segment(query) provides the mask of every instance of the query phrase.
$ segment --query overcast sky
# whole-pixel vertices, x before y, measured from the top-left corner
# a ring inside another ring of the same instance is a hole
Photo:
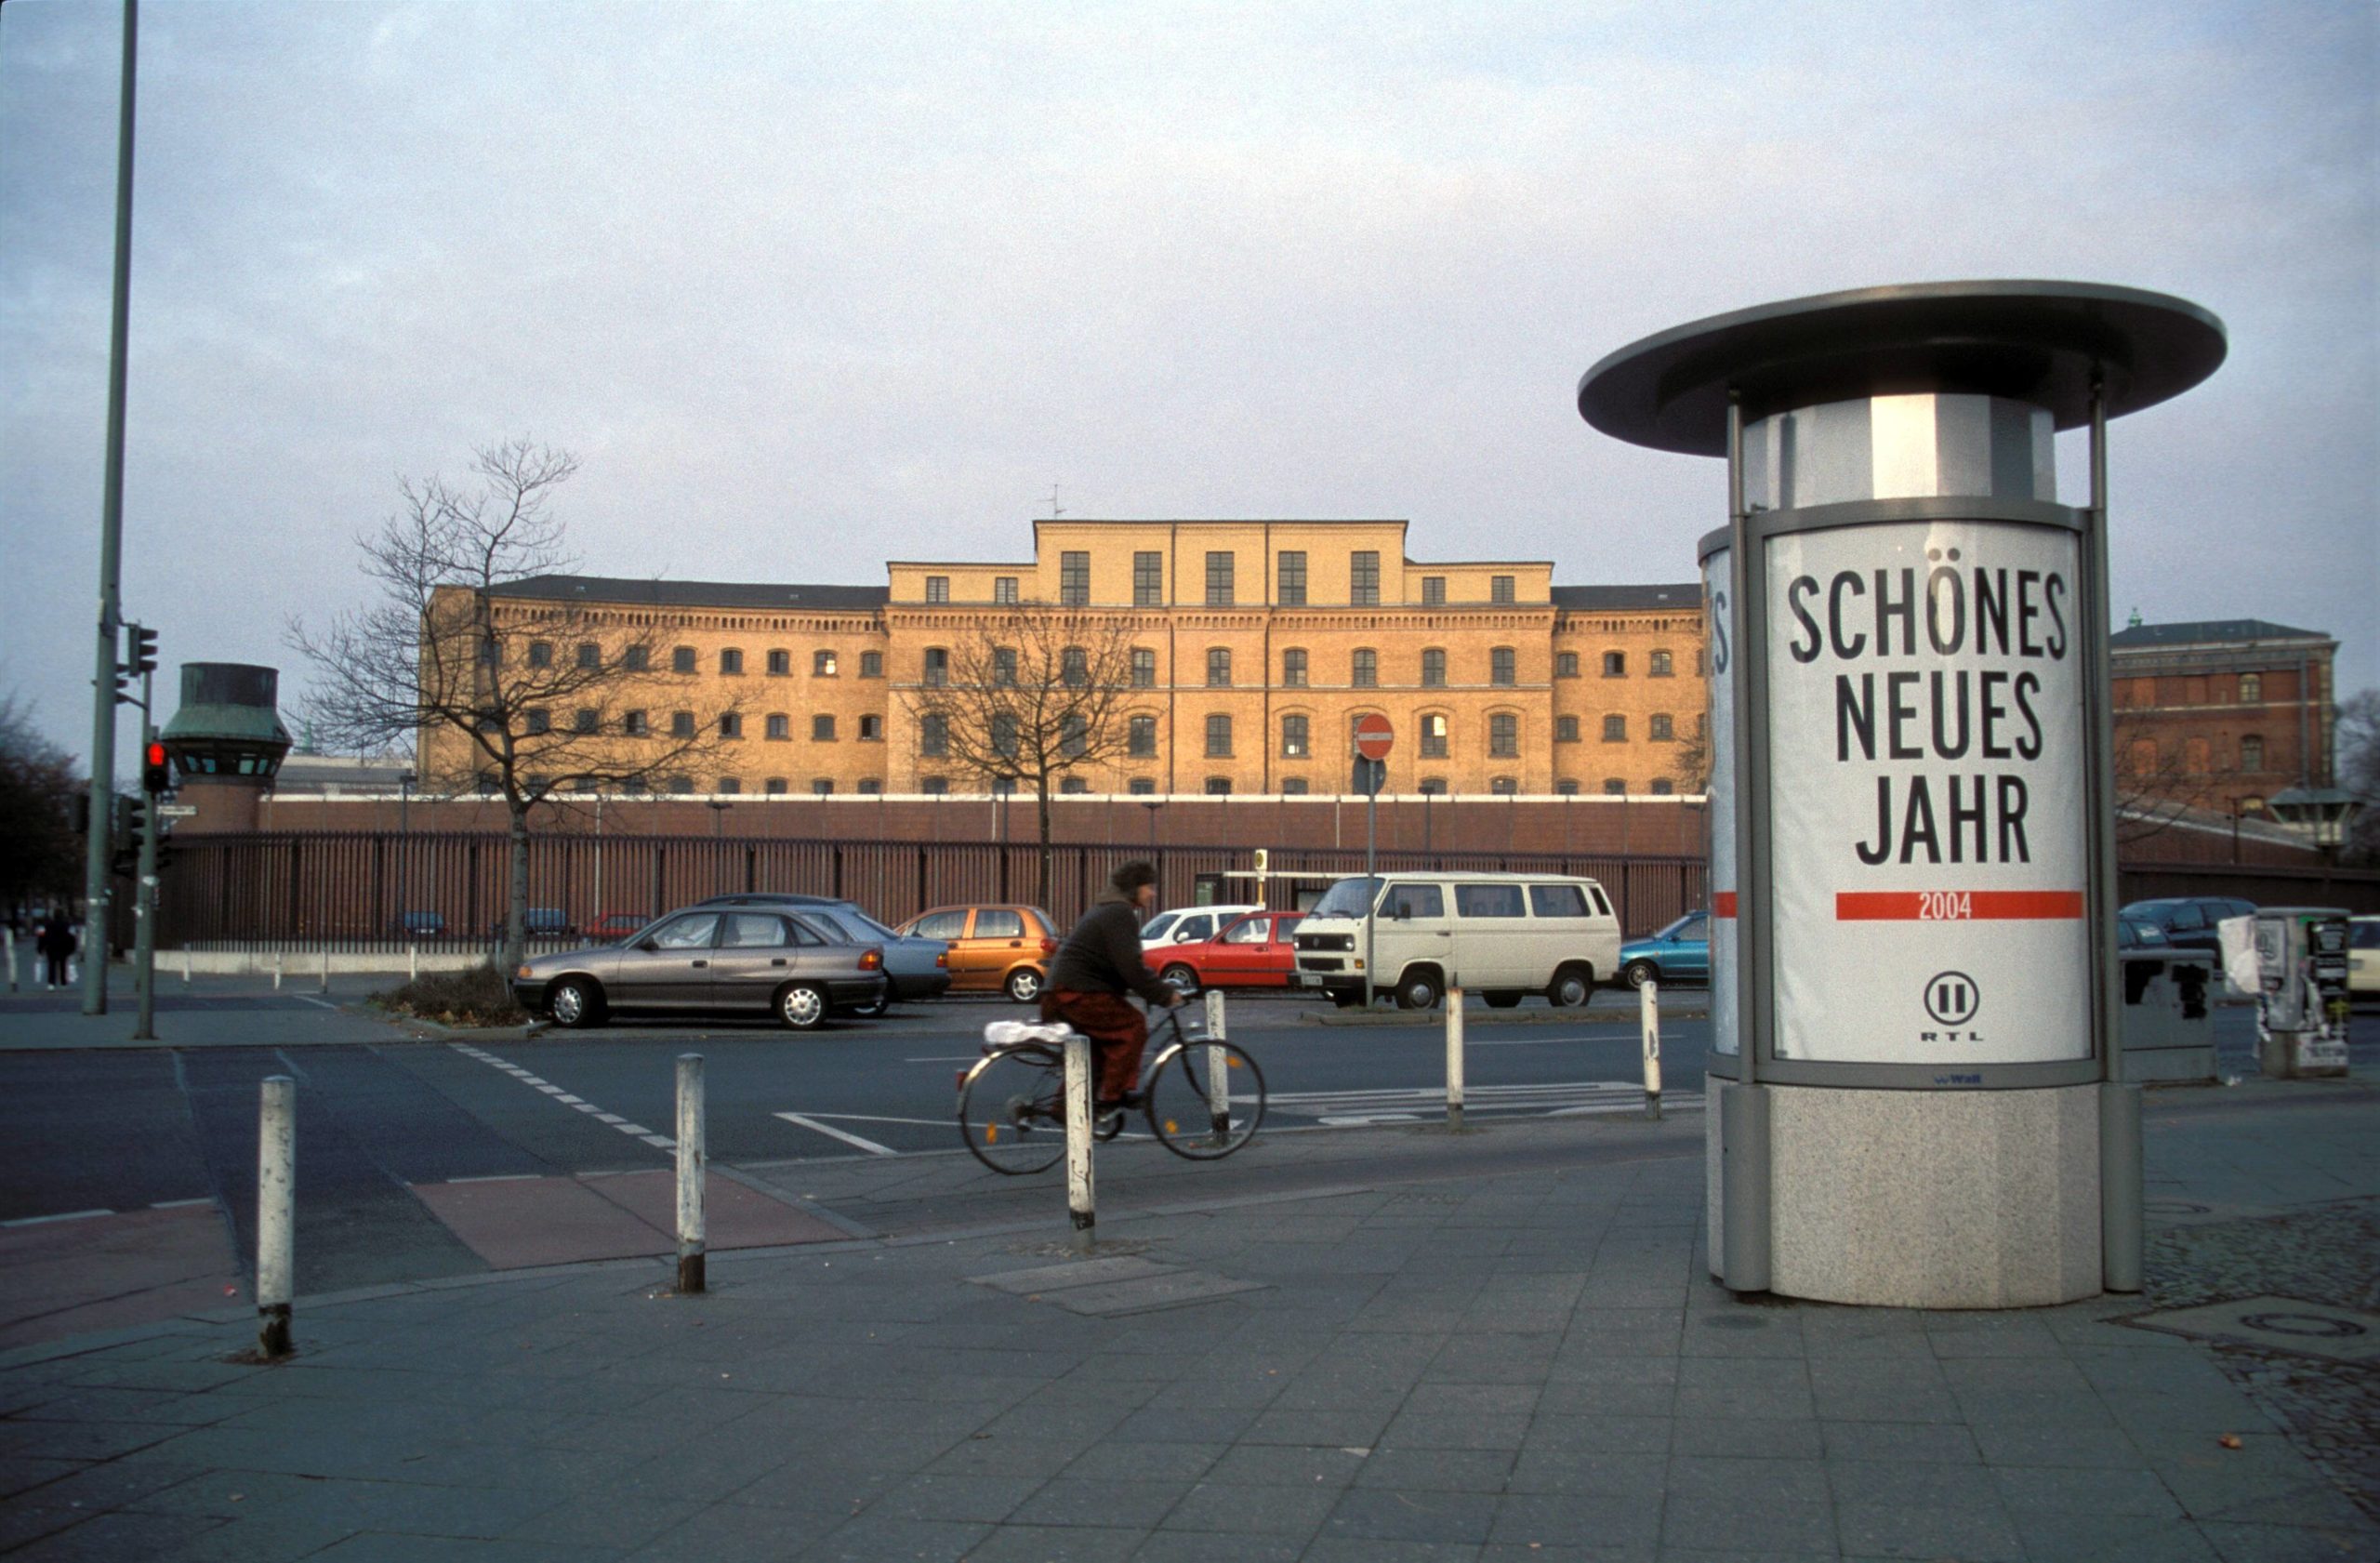
[[[1627,447],[1587,429],[1573,402],[1584,368],[1635,338],[1703,315],[1840,287],[1967,277],[2077,278],[2177,293],[2228,323],[2230,361],[2205,387],[2113,426],[2112,536],[2117,620],[2257,616],[2337,635],[2345,688],[2380,683],[2380,310],[2375,310],[2375,17],[2372,4],[1744,4],[1016,6],[149,3],[140,15],[126,509],[125,609],[163,630],[167,675],[186,658],[283,665],[284,707],[299,695],[282,620],[361,599],[353,538],[393,509],[399,475],[463,474],[473,444],[524,434],[580,456],[562,509],[589,574],[881,584],[885,558],[1020,559],[1051,491],[1073,516],[1408,518],[1415,558],[1550,557],[1563,584],[1690,579],[1697,536],[1725,520],[1721,464]],[[0,679],[67,748],[86,749],[106,404],[120,7],[92,0],[11,0],[0,8]],[[2085,470],[2074,435],[2060,439],[2062,495],[2080,503]]]

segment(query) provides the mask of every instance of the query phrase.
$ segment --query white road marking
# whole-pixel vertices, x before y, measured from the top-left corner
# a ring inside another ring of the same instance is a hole
[[[662,1150],[676,1150],[676,1141],[617,1115],[602,1111],[596,1106],[496,1055],[465,1044],[449,1043],[454,1050],[509,1075],[546,1095],[622,1133]],[[492,1181],[465,1179],[455,1182]]]
[[[949,1119],[931,1119],[843,1113],[813,1113],[807,1117],[845,1121],[864,1121],[917,1124],[938,1128],[949,1127],[953,1120]],[[782,1117],[793,1116],[787,1114],[777,1114]]]
[[[192,1199],[155,1202],[149,1207],[154,1210],[167,1210],[214,1205],[215,1201],[211,1196]]]
[[[490,1174],[451,1178],[445,1181],[449,1184],[480,1184],[503,1181],[536,1181],[543,1175],[536,1173],[518,1173],[514,1174]]]
[[[336,1004],[313,997],[303,995],[294,995],[303,1001],[336,1012],[340,1007]]]
[[[900,1153],[890,1147],[822,1123],[802,1115],[790,1112],[778,1112],[774,1115],[779,1118],[851,1145],[858,1148],[881,1156],[896,1156]]]
[[[0,1222],[0,1227],[16,1228],[113,1215],[116,1212],[107,1209],[93,1209],[51,1215],[20,1218]]]

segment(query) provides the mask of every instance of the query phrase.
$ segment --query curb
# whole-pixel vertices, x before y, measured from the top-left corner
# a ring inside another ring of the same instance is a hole
[[[1531,1026],[1597,1024],[1637,1024],[1637,1012],[1628,1009],[1595,1010],[1590,1006],[1559,1010],[1475,1010],[1467,1006],[1463,1012],[1466,1028],[1480,1026]],[[1300,1018],[1300,1024],[1325,1027],[1382,1027],[1443,1024],[1445,1011],[1442,1005],[1424,1012],[1395,1011],[1383,1013],[1337,1011],[1307,1013]],[[1709,1018],[1707,1001],[1699,1007],[1663,1007],[1659,1013],[1663,1020],[1701,1020]]]

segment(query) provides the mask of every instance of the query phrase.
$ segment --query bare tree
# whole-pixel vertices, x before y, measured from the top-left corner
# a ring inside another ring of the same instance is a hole
[[[2208,756],[2194,763],[2186,746],[2175,747],[2168,733],[2145,714],[2118,708],[2113,723],[2114,796],[2118,841],[2127,845],[2151,839],[2191,812],[2222,813],[2225,807],[2217,802],[2228,777],[2214,768]]]
[[[81,851],[74,833],[74,808],[84,786],[69,755],[42,736],[33,724],[32,709],[14,695],[0,698],[0,917],[9,916],[35,902],[69,903],[78,898],[82,888]]]
[[[658,651],[654,631],[568,600],[507,592],[508,586],[577,568],[551,500],[578,467],[570,454],[516,439],[475,450],[470,488],[401,479],[402,509],[357,541],[377,600],[314,629],[293,617],[285,639],[315,669],[305,716],[332,745],[370,754],[413,748],[424,791],[456,794],[472,789],[501,796],[508,809],[511,853],[501,971],[516,965],[524,950],[531,810],[560,792],[641,790],[718,752],[724,717],[741,717],[732,703],[664,732],[645,722],[643,708]]]
[[[2380,863],[2380,689],[2364,689],[2340,702],[2336,708],[2334,732],[2337,786],[2362,800],[2362,809],[2349,823],[2341,854],[2342,861],[2364,864]]]
[[[1051,797],[1053,782],[1071,774],[1098,771],[1128,751],[1132,624],[1123,616],[1021,604],[981,621],[938,669],[930,663],[922,683],[901,694],[923,751],[981,775],[988,786],[1030,784],[1036,795],[1039,850],[1039,904],[1047,906],[1051,896]]]

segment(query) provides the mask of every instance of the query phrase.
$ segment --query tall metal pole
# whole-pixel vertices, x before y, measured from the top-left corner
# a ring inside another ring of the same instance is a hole
[[[1374,961],[1374,935],[1380,887],[1377,882],[1376,850],[1377,791],[1382,778],[1377,768],[1381,763],[1365,759],[1367,788],[1367,846],[1366,854],[1367,914],[1365,921],[1365,1010],[1368,1013],[1376,1000]]]
[[[2081,604],[2087,627],[2084,644],[2091,657],[2084,684],[2088,740],[2092,747],[2087,781],[2091,823],[2088,895],[2093,1023],[2104,1071],[2099,1104],[2102,1284],[2109,1292],[2134,1293],[2143,1290],[2144,1204],[2141,1087],[2125,1080],[2122,1031],[2122,1012],[2115,912],[2118,899],[2113,755],[2113,709],[2110,658],[2111,608],[2109,561],[2105,388],[2095,377],[2091,395],[2089,523],[2082,549],[2090,580]]]
[[[139,854],[136,886],[135,983],[138,1000],[138,1020],[132,1040],[154,1040],[156,924],[159,876],[158,867],[164,821],[161,815],[162,794],[144,789],[148,821]],[[142,764],[145,773],[149,745],[156,741],[157,730],[153,721],[152,672],[143,672]]]
[[[120,574],[123,457],[126,379],[137,37],[137,0],[125,0],[123,29],[112,314],[93,703],[93,732],[89,759],[91,820],[86,856],[83,1013],[106,1013],[112,828],[112,788],[116,714],[114,694],[120,634]]]
[[[1737,989],[1738,1080],[1721,1093],[1722,1262],[1724,1285],[1739,1293],[1765,1291],[1769,1287],[1771,1265],[1769,1098],[1760,1084],[1760,1048],[1767,1036],[1772,1004],[1768,869],[1765,853],[1769,779],[1764,707],[1767,695],[1765,559],[1755,558],[1744,487],[1741,401],[1730,391],[1726,417],[1727,490],[1730,519],[1730,581],[1736,663],[1731,670],[1735,748],[1734,775],[1738,937]]]

